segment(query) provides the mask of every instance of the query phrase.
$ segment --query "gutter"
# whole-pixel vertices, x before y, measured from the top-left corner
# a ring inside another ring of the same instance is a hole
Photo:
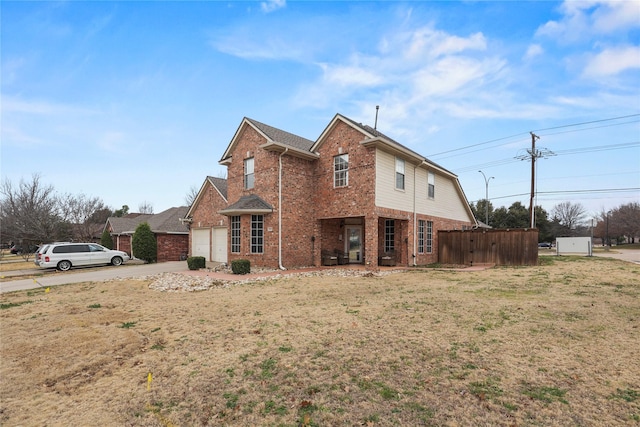
[[[286,270],[282,263],[282,158],[290,149],[286,148],[279,156],[279,169],[278,196],[279,200],[278,205],[278,258],[279,266],[280,270]]]

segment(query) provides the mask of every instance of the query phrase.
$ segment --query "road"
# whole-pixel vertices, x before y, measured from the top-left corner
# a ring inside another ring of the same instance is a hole
[[[638,264],[640,264],[640,250],[634,249],[619,249],[615,248],[608,252],[602,252],[598,251],[593,253],[594,256],[614,258]]]
[[[10,281],[0,282],[0,293],[54,286],[66,284],[86,282],[105,281],[120,278],[129,278],[157,274],[167,272],[175,272],[184,271],[188,269],[187,265],[185,261],[174,261],[161,263],[134,265],[124,265],[116,267],[100,268],[87,268],[72,270],[65,272],[60,272],[50,273],[40,277],[27,279],[19,278]],[[35,274],[42,271],[34,269]]]

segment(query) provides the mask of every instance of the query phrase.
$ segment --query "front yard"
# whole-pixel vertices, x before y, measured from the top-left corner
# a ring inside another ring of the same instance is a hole
[[[150,426],[257,425],[289,426],[502,425],[638,425],[640,421],[640,365],[637,358],[640,339],[640,266],[604,258],[543,257],[540,267],[498,268],[477,272],[419,270],[382,276],[295,276],[192,292],[161,292],[149,288],[154,279],[86,283],[0,295],[1,344],[0,425],[145,425]]]

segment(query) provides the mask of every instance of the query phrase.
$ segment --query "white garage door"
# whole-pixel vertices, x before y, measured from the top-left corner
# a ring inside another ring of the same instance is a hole
[[[192,248],[191,252],[192,256],[203,256],[208,262],[210,259],[210,250],[211,246],[210,241],[210,229],[192,229]]]
[[[213,233],[214,237],[213,248],[213,261],[227,263],[227,227],[222,227],[220,228],[214,228]]]

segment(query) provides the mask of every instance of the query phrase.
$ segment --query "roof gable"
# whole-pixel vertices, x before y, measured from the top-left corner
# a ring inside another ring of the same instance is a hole
[[[191,218],[193,215],[193,210],[195,210],[204,194],[205,194],[205,188],[209,185],[213,186],[213,187],[222,198],[226,205],[227,201],[227,192],[228,184],[226,179],[207,176],[201,187],[188,210],[184,218]]]
[[[224,164],[228,163],[232,157],[232,153],[245,126],[250,126],[262,136],[265,138],[267,144],[272,143],[276,143],[280,145],[288,146],[298,151],[309,152],[314,142],[305,138],[299,136],[268,125],[246,117],[245,116],[224,153],[219,163]]]

